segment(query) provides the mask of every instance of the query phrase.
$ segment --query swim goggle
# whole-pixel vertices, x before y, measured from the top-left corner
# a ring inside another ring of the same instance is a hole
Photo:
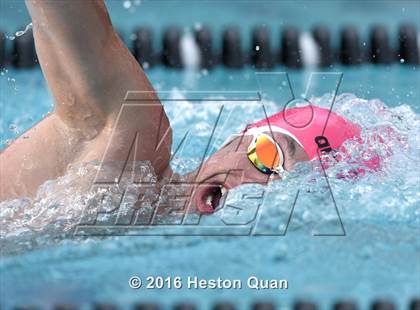
[[[247,153],[248,158],[257,169],[265,174],[282,174],[285,170],[283,166],[284,164],[284,155],[282,150],[279,144],[273,140],[270,136],[264,133],[255,133],[248,148]]]

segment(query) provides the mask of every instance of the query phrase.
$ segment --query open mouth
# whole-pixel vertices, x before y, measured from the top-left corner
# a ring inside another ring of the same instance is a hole
[[[197,207],[200,213],[204,213],[208,214],[214,212],[220,204],[221,200],[226,196],[227,190],[224,186],[220,185],[208,185],[198,191],[197,196]]]

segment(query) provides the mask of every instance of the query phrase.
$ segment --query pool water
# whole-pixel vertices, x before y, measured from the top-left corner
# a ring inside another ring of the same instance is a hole
[[[420,94],[417,86],[420,81],[420,76],[417,67],[396,65],[388,66],[380,66],[366,65],[354,68],[341,67],[337,65],[330,69],[313,71],[317,76],[313,80],[316,87],[317,96],[321,96],[325,93],[333,91],[337,76],[342,73],[343,80],[338,93],[352,93],[362,98],[377,98],[382,100],[391,107],[407,104],[416,112],[420,112]],[[20,71],[12,69],[4,69],[1,73],[0,88],[5,91],[1,98],[0,104],[2,115],[0,149],[4,147],[23,132],[39,121],[52,110],[53,106],[52,98],[49,94],[41,71],[37,69]],[[242,93],[238,96],[246,97],[246,92],[257,92],[261,91],[255,71],[250,68],[237,71],[218,68],[211,71],[204,70],[196,72],[182,72],[160,68],[156,68],[146,72],[156,90],[164,93],[176,89],[186,92],[191,91],[206,91],[214,96],[219,92],[227,92],[234,91]],[[283,67],[279,67],[273,70],[279,74],[279,84],[284,83],[286,73],[288,74],[296,97],[301,97],[305,92],[312,71],[288,71]],[[289,88],[284,88],[283,93],[279,93],[275,99],[281,100],[280,105],[284,105],[290,94]],[[258,119],[259,116],[254,116],[254,121]],[[335,76],[328,77],[329,73]],[[327,77],[327,81],[321,82]]]
[[[324,309],[338,299],[354,298],[364,308],[374,298],[391,298],[401,307],[420,292],[420,184],[419,175],[420,75],[416,67],[396,65],[382,67],[366,65],[354,68],[335,66],[324,73],[315,74],[309,96],[315,104],[328,107],[338,78],[342,73],[342,80],[333,110],[362,125],[365,142],[379,133],[387,138],[386,143],[371,142],[374,151],[383,156],[383,168],[378,172],[369,172],[357,179],[335,177],[348,170],[348,163],[339,164],[327,170],[330,185],[342,223],[338,219],[326,180],[316,163],[299,165],[284,181],[271,183],[267,188],[257,185],[241,186],[228,194],[227,203],[241,209],[224,208],[204,220],[209,223],[218,222],[222,219],[252,221],[255,205],[243,199],[244,195],[265,195],[261,205],[261,228],[263,232],[277,232],[276,236],[154,236],[75,237],[71,229],[80,217],[84,194],[72,182],[80,172],[92,168],[88,165],[75,168],[58,180],[51,180],[42,187],[34,201],[23,199],[0,203],[1,238],[0,287],[0,308],[32,304],[47,307],[57,303],[70,302],[85,305],[98,301],[115,303],[125,308],[138,301],[156,301],[164,305],[190,300],[207,310],[215,301],[230,300],[244,309],[253,300],[272,300],[286,308],[295,298],[307,298],[315,301]],[[221,68],[210,71],[173,71],[162,68],[150,69],[147,74],[162,98],[178,99],[164,102],[174,133],[174,146],[178,146],[187,130],[191,132],[190,141],[171,165],[181,174],[195,168],[209,138],[209,133],[223,104],[223,120],[211,145],[211,152],[215,151],[230,134],[240,131],[245,124],[263,117],[260,102],[233,101],[234,96],[246,99],[260,92],[269,114],[281,109],[290,97],[290,89],[284,84],[286,68],[277,67],[273,85],[249,68],[235,72]],[[40,70],[16,71],[10,68],[2,71],[0,77],[1,149],[52,110],[52,101]],[[253,275],[263,279],[288,279],[289,290],[189,290],[185,289],[133,290],[128,285],[128,278],[135,276],[197,276],[204,279],[246,279]],[[304,0],[297,9],[286,0],[283,4],[274,4],[286,16],[293,16],[305,27],[322,19],[324,10],[338,14],[346,7],[349,12],[339,23],[357,22],[368,18],[368,10],[354,7],[348,2],[321,1],[315,6]],[[198,21],[219,24],[224,14],[237,17],[248,12],[252,5],[236,6],[231,2],[220,18],[214,5],[203,1],[204,9],[194,1],[186,1],[180,8],[166,1],[164,13],[175,16],[174,24],[190,25]],[[409,0],[396,7],[385,0],[375,19],[393,27],[406,18],[414,21],[417,7]],[[127,30],[133,26],[135,13],[143,7],[131,1],[132,8],[125,9],[120,3],[110,2],[111,14],[117,25]],[[288,71],[296,98],[304,96],[310,70]],[[209,91],[206,103],[196,104],[188,101],[189,91]],[[24,25],[26,14],[22,7],[10,4],[5,7],[15,14]],[[278,236],[285,228],[298,189],[300,194],[285,236]],[[150,22],[157,5],[146,1],[145,10]],[[239,19],[245,28],[258,21],[257,12],[254,17]],[[363,156],[363,150],[350,142],[346,145],[358,156]],[[396,135],[388,136],[380,129],[391,125]],[[267,15],[267,22],[275,26],[277,14]],[[186,13],[173,14],[188,8],[197,13],[195,17]],[[7,27],[17,27],[16,21],[10,21]],[[272,2],[267,2],[260,9],[268,14],[266,6]],[[360,26],[366,30],[369,23],[363,22]],[[307,9],[315,13],[308,18]],[[390,148],[393,155],[384,155]],[[160,22],[155,27],[161,27],[166,23]],[[217,18],[208,18],[213,12]],[[284,23],[292,21],[285,17]]]
[[[232,300],[243,306],[256,299],[273,299],[284,305],[299,297],[308,297],[325,306],[340,298],[356,298],[362,305],[377,297],[390,297],[402,305],[418,293],[419,287],[419,177],[417,172],[419,163],[419,131],[418,90],[412,82],[419,76],[415,69],[396,67],[344,69],[342,83],[334,110],[363,125],[367,138],[385,123],[397,130],[403,145],[392,139],[386,143],[397,150],[386,162],[383,171],[369,174],[356,181],[338,179],[333,176],[347,167],[336,167],[329,173],[331,186],[345,230],[345,236],[313,236],[318,233],[339,235],[343,233],[322,175],[304,165],[283,182],[275,182],[269,186],[262,204],[262,231],[284,230],[298,188],[302,192],[285,236],[184,236],[180,237],[134,236],[101,238],[93,237],[75,237],[64,233],[75,223],[68,218],[78,216],[76,211],[57,218],[56,209],[78,210],[77,192],[60,191],[58,184],[73,179],[71,173],[43,189],[34,205],[48,211],[39,225],[33,219],[39,212],[31,212],[27,200],[2,203],[3,253],[1,265],[3,303],[6,308],[17,302],[47,305],[66,300],[83,304],[91,302],[108,300],[124,306],[139,300],[157,300],[166,304],[182,300],[192,300],[205,307],[220,299]],[[263,118],[258,103],[237,103],[226,98],[226,102],[211,101],[198,105],[184,101],[164,103],[174,131],[174,147],[178,144],[186,131],[193,129],[192,140],[174,162],[173,167],[180,172],[185,172],[197,166],[213,123],[222,104],[232,115],[227,126],[217,138],[212,151],[230,134],[241,130],[243,122]],[[2,134],[11,139],[51,110],[51,102],[39,71],[13,72],[6,72],[16,80],[2,79],[11,95],[5,106],[6,124]],[[258,91],[258,83],[251,69],[237,72],[219,70],[209,73],[171,72],[156,70],[150,72],[151,80],[165,97],[180,99],[188,96],[183,89],[219,91]],[[210,279],[219,277],[245,280],[252,275],[267,279],[276,278],[289,280],[289,289],[280,291],[243,289],[234,292],[227,290],[132,290],[126,282],[131,275],[194,276]],[[257,185],[245,185],[229,193],[227,203],[243,209],[239,214],[242,219],[252,219],[253,203],[241,200],[243,194],[257,194],[264,189]],[[297,94],[303,93],[308,72],[291,72],[291,81]],[[320,74],[312,89],[314,94],[333,88],[335,84],[321,79],[330,75]],[[274,102],[269,96],[263,101],[269,113],[281,109],[284,103]],[[213,218],[235,218],[236,213],[227,207],[216,213]],[[314,100],[315,104],[329,106],[329,95]],[[23,209],[27,217],[18,222],[10,220]],[[33,90],[26,95],[20,92],[24,85],[33,85]],[[289,98],[286,86],[278,98]],[[278,73],[279,84],[283,86],[284,73]],[[358,95],[368,98],[382,97],[386,104],[377,99],[360,99]],[[382,81],[368,82],[372,76],[380,77]],[[189,82],[191,73],[195,75],[193,84]],[[354,94],[343,93],[352,89]],[[383,146],[377,145],[379,153]]]

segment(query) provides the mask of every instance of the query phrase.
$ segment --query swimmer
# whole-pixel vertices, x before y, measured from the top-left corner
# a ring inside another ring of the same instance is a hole
[[[335,155],[337,150],[342,150],[342,145],[346,140],[353,139],[361,142],[360,136],[361,128],[343,117],[327,109],[311,105],[301,107],[286,109],[270,117],[257,122],[249,126],[241,133],[232,137],[221,149],[205,161],[197,173],[196,182],[203,185],[198,188],[193,197],[193,201],[201,213],[213,213],[225,192],[241,184],[252,183],[266,184],[272,179],[280,179],[299,162],[317,160],[323,154],[331,152]],[[372,156],[372,158],[363,162],[366,167],[373,170],[378,169],[380,164],[378,156]],[[359,173],[364,171],[353,171]]]
[[[127,154],[121,150],[131,146],[132,140],[127,138],[128,132],[147,132],[150,140],[143,143],[134,160],[139,161],[149,160],[159,178],[173,175],[169,166],[172,138],[170,125],[156,94],[142,69],[114,30],[103,1],[87,1],[83,0],[63,1],[25,0],[32,19],[35,42],[40,65],[54,99],[54,111],[39,123],[25,133],[31,139],[18,138],[0,154],[1,201],[21,197],[34,197],[39,186],[44,182],[65,175],[68,165],[96,161],[101,161],[106,150],[109,161],[125,161]],[[314,106],[286,110],[247,127],[242,133],[231,139],[218,151],[207,159],[198,170],[188,176],[200,185],[192,194],[192,201],[200,213],[210,213],[214,211],[225,191],[244,183],[255,183],[266,184],[271,178],[282,178],[286,171],[290,171],[296,163],[315,159],[320,146],[327,142],[332,149],[338,148],[345,140],[360,135],[360,128],[337,114]],[[125,120],[123,128],[114,129],[121,106],[128,90],[144,91],[143,98],[152,103],[151,108],[141,113],[134,113]],[[22,163],[28,160],[34,160],[30,168]],[[118,138],[115,143],[109,143],[112,134]],[[155,147],[156,136],[161,143],[159,149]],[[300,126],[309,118],[313,119],[308,125]],[[321,135],[327,140],[316,141]],[[329,125],[322,132],[327,119]]]

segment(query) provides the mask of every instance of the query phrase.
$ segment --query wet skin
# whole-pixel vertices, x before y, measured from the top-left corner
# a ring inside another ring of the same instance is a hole
[[[247,150],[253,136],[242,135],[236,138],[224,146],[214,154],[204,161],[201,167],[188,176],[189,180],[198,185],[192,196],[192,201],[200,213],[212,213],[217,207],[223,194],[227,191],[242,184],[255,183],[265,185],[271,180],[277,179],[281,179],[282,176],[276,174],[268,175],[261,172],[251,163],[247,156]],[[283,167],[286,171],[290,171],[297,162],[303,161],[307,161],[308,157],[303,149],[289,138],[279,133],[274,133],[272,137],[280,146],[283,151],[284,157],[284,163]]]
[[[55,179],[65,174],[69,165],[94,161],[102,162],[105,154],[110,162],[127,160],[127,151],[133,141],[127,138],[135,132],[145,133],[149,140],[142,140],[133,160],[139,161],[150,160],[159,179],[172,175],[169,164],[172,139],[172,134],[168,119],[154,90],[140,66],[120,39],[112,26],[103,0],[76,0],[68,1],[26,0],[26,5],[31,16],[37,53],[41,67],[54,101],[54,111],[0,153],[0,201],[21,197],[34,197],[39,186],[47,180]],[[256,169],[247,158],[246,153],[251,137],[243,136],[235,139],[204,161],[200,169],[188,175],[186,179],[199,186],[191,198],[195,211],[210,213],[216,208],[224,191],[245,183],[255,183],[266,184],[271,178]],[[144,111],[125,115],[121,127],[116,127],[124,99],[129,90],[145,92],[138,102],[147,99],[152,108]],[[308,159],[301,146],[295,146],[294,153],[289,150],[290,143],[285,136],[275,133],[274,138],[284,151],[286,170],[290,170],[296,162]],[[161,146],[156,150],[156,136]],[[30,140],[22,137],[30,135]]]
[[[135,160],[150,160],[158,176],[162,177],[166,174],[169,161],[172,138],[169,122],[165,114],[161,115],[162,107],[153,88],[136,60],[118,36],[113,28],[104,3],[100,0],[75,0],[69,1],[27,0],[26,4],[32,19],[36,49],[40,65],[54,100],[54,111],[25,133],[0,153],[0,201],[21,197],[34,197],[39,186],[46,181],[58,178],[66,173],[68,165],[93,161],[102,161],[105,152],[109,161],[127,160],[126,150],[133,141],[124,137],[133,132],[147,133],[154,142],[157,135],[162,142],[159,149],[152,143],[145,142],[136,154]],[[122,127],[114,130],[126,95],[129,90],[143,91],[143,98],[152,106],[146,112],[127,115]],[[116,142],[108,145],[112,137],[117,137]],[[22,137],[29,136],[29,140]]]

